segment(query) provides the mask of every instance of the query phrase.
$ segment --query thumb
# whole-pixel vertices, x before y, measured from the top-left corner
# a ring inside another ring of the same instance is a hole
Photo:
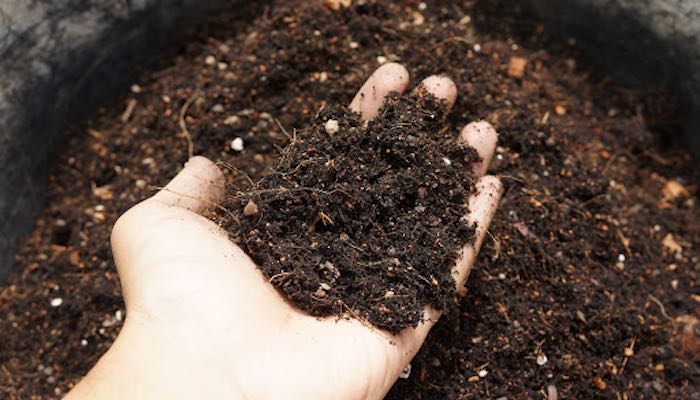
[[[179,207],[200,214],[212,208],[220,202],[224,195],[224,176],[220,169],[211,161],[205,157],[195,156],[186,163],[182,171],[175,176],[169,183],[148,201],[159,202],[168,206]]]
[[[458,287],[458,291],[464,293],[464,285],[486,235],[489,226],[499,204],[503,189],[500,180],[493,176],[485,176],[480,178],[476,185],[477,192],[469,200],[470,213],[467,217],[477,225],[475,241],[465,246],[452,272]],[[424,312],[424,321],[414,328],[405,329],[395,339],[398,362],[394,366],[394,376],[398,377],[400,373],[418,351],[425,340],[430,330],[443,313],[427,306]]]
[[[114,225],[111,237],[112,251],[121,282],[125,301],[135,294],[149,292],[143,287],[150,282],[145,273],[161,263],[175,259],[188,259],[192,253],[202,257],[196,250],[208,233],[217,233],[213,237],[215,243],[228,243],[228,239],[217,231],[217,226],[201,215],[215,206],[222,200],[224,193],[224,176],[216,165],[204,157],[193,157],[168,185],[152,197],[133,207],[121,216]]]

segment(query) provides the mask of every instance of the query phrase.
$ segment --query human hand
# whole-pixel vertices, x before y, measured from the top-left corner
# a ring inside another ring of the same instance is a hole
[[[117,340],[96,366],[67,398],[134,398],[375,399],[383,397],[418,350],[441,313],[426,308],[426,321],[395,336],[370,327],[355,319],[315,318],[288,304],[265,278],[246,254],[232,242],[220,228],[202,215],[220,202],[224,194],[224,177],[210,160],[194,156],[176,177],[159,193],[129,210],[116,222],[112,235],[112,246],[126,304],[127,318]],[[495,149],[496,133],[486,122],[479,122],[465,126],[460,137],[476,149],[483,160],[472,168],[479,177],[477,191],[469,201],[470,219],[477,223],[476,241],[465,247],[453,271],[458,286],[462,289],[500,198],[501,186],[495,177],[483,176]],[[351,108],[368,120],[375,116],[389,91],[404,92],[408,84],[408,72],[399,64],[386,64],[374,72],[351,103]],[[456,86],[448,78],[433,76],[423,81],[416,90],[425,90],[446,101],[450,109],[456,100]]]

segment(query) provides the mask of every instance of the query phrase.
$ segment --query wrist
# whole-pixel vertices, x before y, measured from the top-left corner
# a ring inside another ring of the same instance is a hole
[[[166,398],[170,399],[213,398],[227,398],[234,399],[240,397],[233,379],[225,373],[228,370],[215,360],[208,359],[180,344],[177,339],[152,324],[136,320],[128,320],[113,344],[93,368],[69,394],[66,398],[73,400],[85,398],[116,399],[135,399]]]

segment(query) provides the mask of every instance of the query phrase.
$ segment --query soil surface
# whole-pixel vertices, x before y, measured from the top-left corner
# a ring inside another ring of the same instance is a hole
[[[258,265],[270,282],[298,307],[316,316],[352,315],[393,333],[421,322],[426,305],[441,311],[456,300],[456,283],[451,273],[462,248],[474,237],[474,225],[465,217],[470,213],[466,203],[473,190],[474,180],[470,173],[471,166],[481,160],[474,149],[455,140],[445,121],[445,105],[427,93],[402,96],[390,95],[378,116],[367,123],[345,106],[335,106],[321,111],[310,128],[295,132],[275,167],[258,181],[235,189],[223,206],[227,213],[221,213],[222,224]]]
[[[416,82],[433,73],[446,73],[456,82],[460,98],[446,122],[454,134],[467,122],[485,118],[501,133],[490,173],[500,175],[507,191],[467,284],[468,293],[456,310],[442,317],[413,361],[409,378],[398,380],[389,399],[437,399],[624,398],[693,399],[700,391],[696,330],[689,328],[700,314],[700,213],[697,202],[700,171],[687,152],[673,144],[679,128],[671,96],[623,89],[581,60],[574,40],[549,35],[546,28],[509,1],[353,1],[351,8],[334,10],[315,2],[279,1],[243,23],[232,9],[194,34],[158,72],[144,72],[142,79],[84,125],[68,133],[57,152],[46,202],[35,229],[17,255],[12,279],[0,292],[0,398],[59,398],[90,368],[116,337],[126,313],[108,243],[111,226],[120,214],[170,180],[188,157],[188,147],[179,122],[183,121],[193,139],[193,153],[224,161],[257,181],[279,163],[279,150],[289,143],[286,132],[312,127],[318,111],[336,104],[348,104],[365,79],[384,61],[403,62]],[[231,149],[235,138],[243,142],[243,151]]]

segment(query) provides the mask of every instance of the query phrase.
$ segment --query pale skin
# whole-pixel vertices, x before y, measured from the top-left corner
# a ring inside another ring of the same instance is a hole
[[[114,344],[87,375],[66,397],[71,400],[88,399],[382,399],[423,343],[441,313],[428,307],[425,311],[425,321],[415,328],[407,328],[396,336],[373,328],[353,318],[314,318],[288,304],[263,276],[252,261],[212,222],[202,215],[222,199],[224,183],[222,172],[210,161],[202,157],[193,157],[165,189],[126,212],[114,225],[111,241],[127,310],[127,318]],[[498,179],[485,173],[496,146],[497,134],[487,122],[466,125],[459,138],[477,149],[483,161],[473,166],[474,173],[480,176],[475,194],[468,200],[471,212],[468,218],[478,224],[476,241],[464,248],[452,272],[459,289],[463,287],[500,199],[501,185]],[[405,92],[409,81],[408,72],[399,64],[387,64],[377,69],[360,90],[350,106],[366,119],[374,118],[389,91]],[[446,101],[450,109],[457,98],[455,83],[445,77],[433,76],[424,80],[415,90],[425,90]]]

